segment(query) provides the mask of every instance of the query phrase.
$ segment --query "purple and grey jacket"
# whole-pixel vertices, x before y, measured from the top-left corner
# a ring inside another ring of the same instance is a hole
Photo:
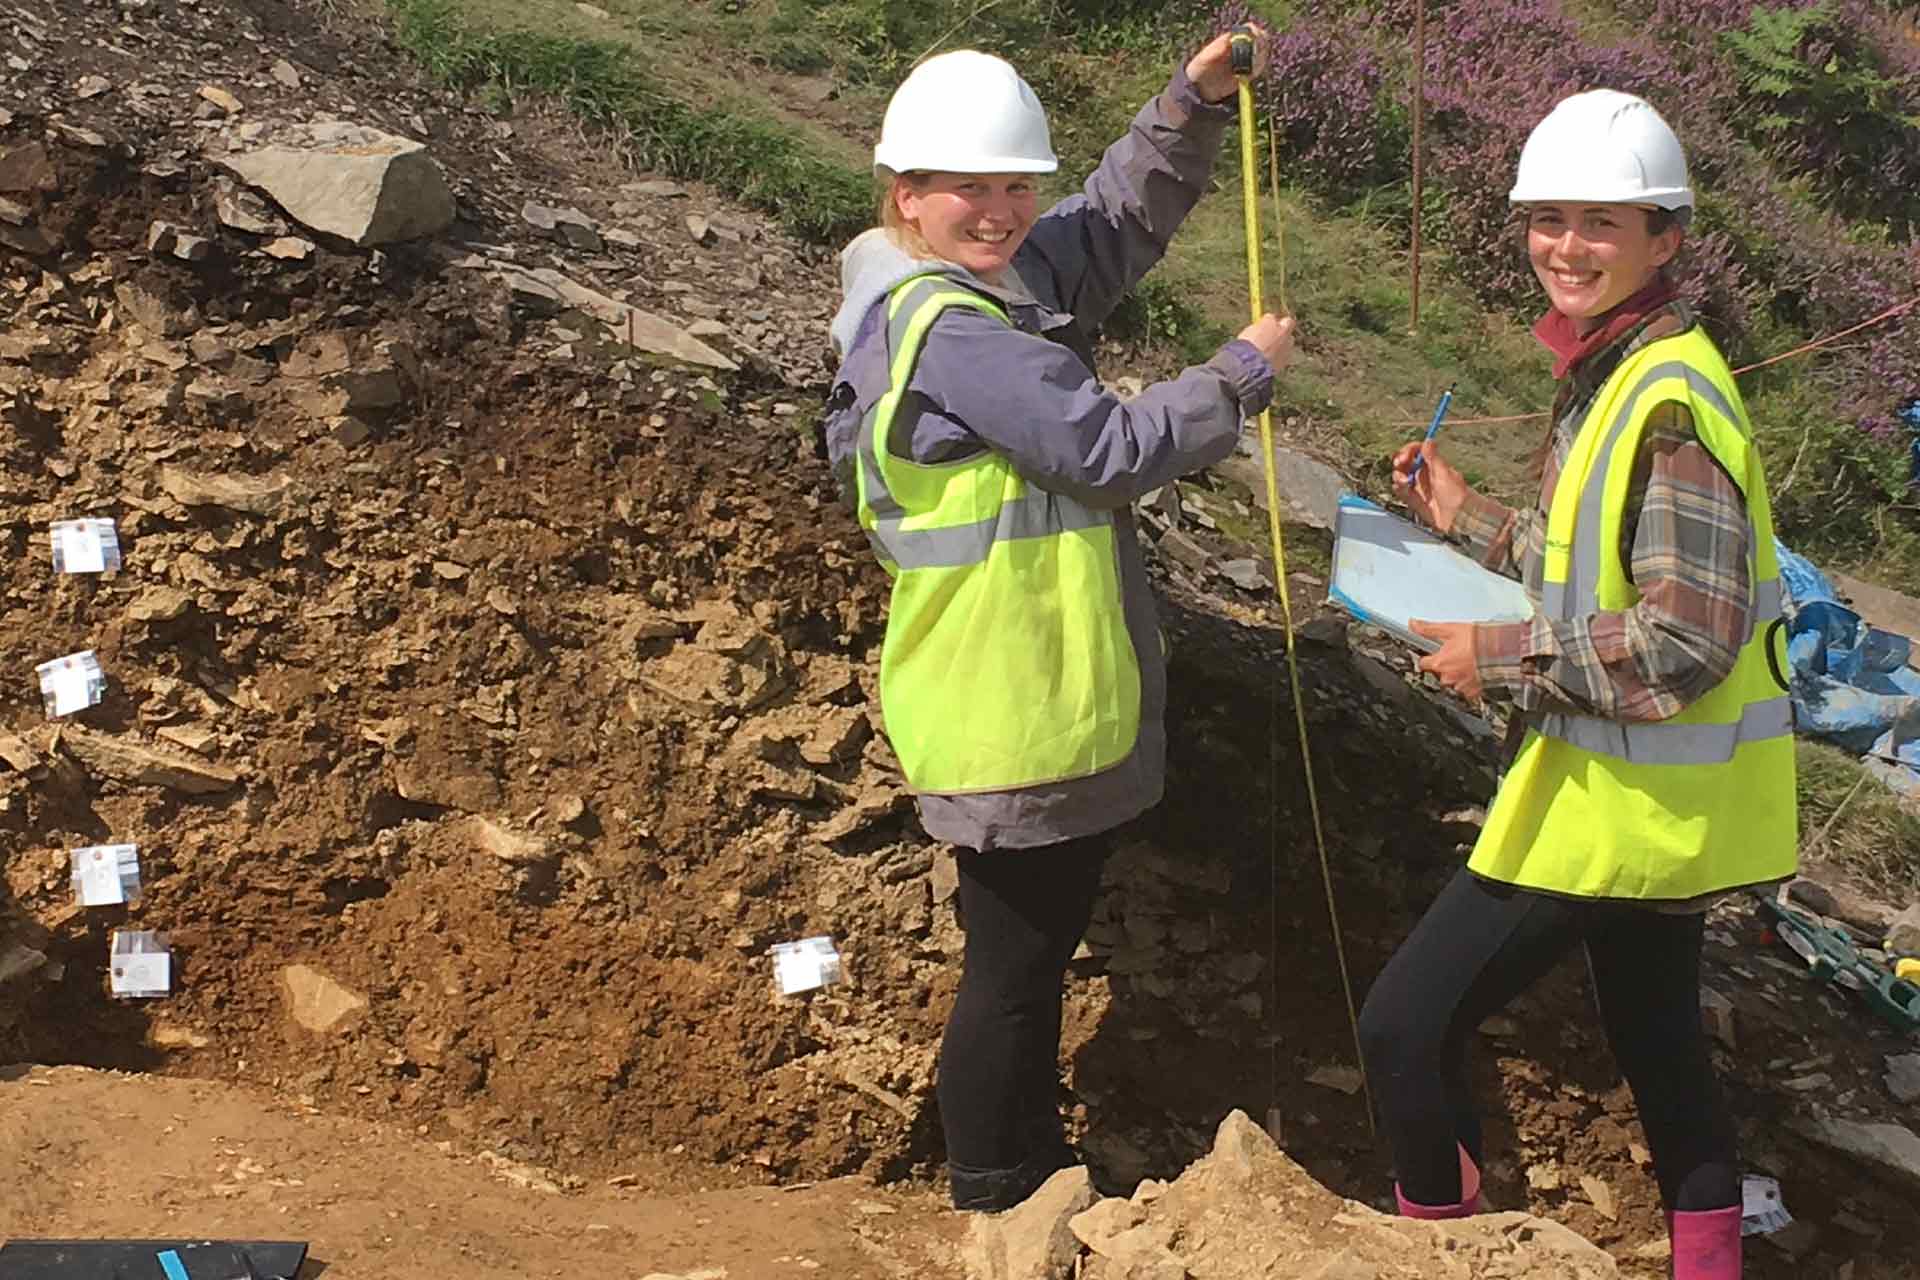
[[[1098,833],[1133,818],[1159,801],[1164,787],[1166,677],[1162,641],[1130,507],[1133,500],[1171,480],[1222,460],[1232,452],[1244,417],[1269,401],[1274,370],[1255,346],[1235,338],[1208,361],[1125,401],[1101,384],[1093,369],[1091,333],[1157,261],[1204,188],[1231,112],[1201,100],[1183,70],[1137,116],[1080,192],[1038,217],[1001,281],[989,284],[954,264],[913,258],[877,228],[858,237],[842,254],[843,303],[831,327],[841,361],[824,421],[828,456],[849,495],[862,414],[888,390],[889,371],[884,302],[892,288],[911,276],[936,271],[1006,306],[1014,325],[969,307],[945,310],[929,333],[910,384],[913,456],[919,463],[949,461],[988,449],[1002,452],[1028,483],[1113,512],[1124,610],[1141,676],[1141,727],[1135,749],[1120,765],[1085,778],[1009,791],[918,797],[924,827],[935,838],[978,850],[1042,846]]]

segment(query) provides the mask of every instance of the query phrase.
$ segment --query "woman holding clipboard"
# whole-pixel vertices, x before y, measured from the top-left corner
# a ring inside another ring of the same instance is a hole
[[[1695,203],[1681,144],[1651,105],[1635,96],[1599,89],[1564,99],[1530,133],[1509,198],[1525,215],[1527,253],[1551,307],[1533,331],[1553,355],[1559,385],[1536,504],[1514,511],[1474,492],[1429,439],[1406,444],[1393,458],[1395,482],[1415,517],[1493,569],[1523,581],[1539,610],[1525,623],[1411,623],[1438,648],[1419,664],[1466,698],[1503,697],[1513,704],[1512,755],[1475,850],[1374,983],[1361,1018],[1361,1041],[1395,1155],[1398,1206],[1410,1217],[1460,1217],[1477,1210],[1482,1137],[1464,1074],[1465,1043],[1480,1022],[1538,979],[1577,943],[1587,951],[1606,1035],[1636,1099],[1668,1218],[1677,1280],[1731,1280],[1740,1274],[1740,1181],[1732,1122],[1718,1094],[1698,1007],[1703,910],[1725,891],[1792,875],[1797,845],[1792,716],[1779,675],[1781,596],[1763,471],[1743,404],[1722,355],[1666,277]]]

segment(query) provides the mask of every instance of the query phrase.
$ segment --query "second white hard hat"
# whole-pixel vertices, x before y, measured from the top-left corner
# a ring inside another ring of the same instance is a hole
[[[1057,169],[1046,115],[1033,90],[1010,64],[995,56],[972,50],[956,50],[933,57],[915,68],[893,94],[883,120],[880,140],[874,150],[874,164],[896,172],[925,171],[971,173],[1048,173]]]
[[[1575,94],[1561,101],[1533,129],[1523,147],[1509,201],[1516,204],[1557,201],[1650,205],[1669,210],[1690,209],[1695,203],[1683,149],[1671,128],[1647,101],[1631,94],[1603,89]]]

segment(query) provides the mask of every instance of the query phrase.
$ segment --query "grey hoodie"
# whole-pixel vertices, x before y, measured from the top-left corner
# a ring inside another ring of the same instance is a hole
[[[1161,638],[1130,507],[1136,497],[1231,454],[1244,417],[1263,408],[1271,395],[1273,368],[1254,346],[1236,338],[1209,360],[1124,402],[1100,383],[1092,368],[1092,332],[1162,255],[1171,236],[1203,191],[1231,111],[1201,101],[1182,68],[1167,89],[1143,107],[1082,189],[1038,217],[1000,284],[988,284],[953,263],[914,259],[877,228],[858,237],[842,254],[843,303],[830,328],[841,364],[828,405],[824,431],[830,459],[849,495],[861,417],[889,387],[883,300],[895,285],[933,270],[1008,307],[1013,326],[969,307],[946,310],[929,333],[909,386],[918,412],[910,440],[914,460],[928,464],[996,449],[1033,485],[1113,512],[1125,614],[1141,674],[1141,729],[1133,752],[1118,765],[1090,777],[1003,792],[919,795],[922,823],[934,838],[981,850],[1047,845],[1104,831],[1138,815],[1159,801],[1164,787],[1166,669]]]

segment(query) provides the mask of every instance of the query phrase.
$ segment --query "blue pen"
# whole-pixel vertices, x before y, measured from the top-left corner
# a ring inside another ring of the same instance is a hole
[[[1451,384],[1442,394],[1424,437],[1424,442],[1431,442],[1436,438],[1449,408],[1454,393]],[[1425,456],[1424,451],[1417,455],[1408,474],[1409,487],[1424,465]]]

